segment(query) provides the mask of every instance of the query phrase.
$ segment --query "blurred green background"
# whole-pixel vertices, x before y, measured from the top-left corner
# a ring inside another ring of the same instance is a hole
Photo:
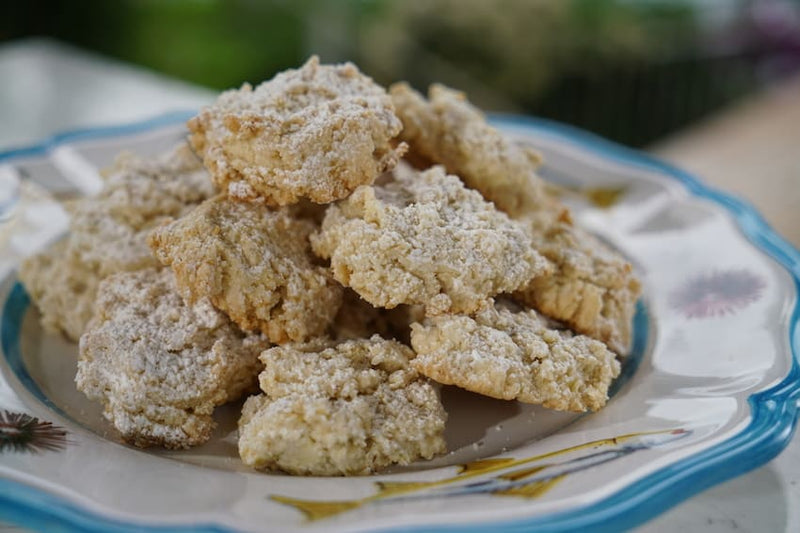
[[[346,1],[162,0],[36,0],[25,2],[4,2],[0,19],[0,41],[30,36],[49,36],[204,86],[220,89],[266,80],[280,70],[298,65],[315,52],[325,61],[352,60],[382,84],[404,79],[421,89],[436,80],[463,90],[479,105],[490,110],[533,114],[568,122],[633,146],[643,146],[783,77],[800,70],[800,0],[376,0]]]

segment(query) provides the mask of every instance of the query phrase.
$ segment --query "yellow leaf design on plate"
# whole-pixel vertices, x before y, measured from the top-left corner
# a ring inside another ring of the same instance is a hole
[[[495,495],[510,496],[529,498],[537,498],[543,495],[552,488],[559,482],[566,477],[566,474],[549,479],[540,481],[535,481],[525,485],[494,492]]]
[[[487,459],[479,460],[464,464],[460,466],[459,475],[468,474],[475,474],[480,472],[496,470],[516,462],[514,458],[493,458],[491,459]]]
[[[314,501],[298,499],[287,497],[274,495],[269,497],[274,501],[288,505],[302,512],[309,521],[315,521],[332,516],[360,507],[365,502],[362,500],[338,501]]]

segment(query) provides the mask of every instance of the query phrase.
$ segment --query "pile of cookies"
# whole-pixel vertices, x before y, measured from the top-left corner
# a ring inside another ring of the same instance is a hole
[[[632,315],[641,288],[626,260],[573,224],[567,211],[535,173],[541,157],[495,130],[461,93],[433,85],[427,99],[403,83],[384,90],[352,65],[321,65],[315,56],[299,69],[286,71],[259,86],[227,91],[189,122],[189,141],[155,160],[123,155],[107,173],[102,193],[70,204],[70,233],[52,248],[25,261],[19,275],[41,312],[44,326],[79,341],[77,388],[105,406],[105,416],[132,445],[182,448],[198,445],[211,438],[214,407],[247,395],[239,423],[239,449],[243,462],[253,467],[309,475],[361,475],[445,452],[444,430],[447,416],[439,398],[439,384],[455,385],[480,394],[577,412],[602,408],[630,343]]]

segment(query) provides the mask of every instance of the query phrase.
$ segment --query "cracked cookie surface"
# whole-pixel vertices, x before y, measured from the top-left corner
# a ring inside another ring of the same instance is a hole
[[[178,293],[172,272],[167,269],[150,269],[114,274],[100,283],[95,314],[81,339],[76,385],[87,397],[104,405],[104,415],[120,432],[124,440],[140,447],[159,445],[168,448],[185,448],[203,443],[209,438],[214,425],[212,414],[216,406],[235,399],[254,387],[261,366],[257,355],[270,345],[261,335],[245,335],[226,317],[205,300],[187,306]]]
[[[315,264],[307,237],[316,227],[312,221],[293,218],[287,208],[273,209],[259,203],[239,202],[220,195],[206,201],[184,217],[158,228],[151,233],[149,242],[159,260],[173,269],[181,292],[189,302],[207,298],[244,330],[264,332],[274,343],[305,340],[323,334],[334,318],[340,304],[342,288],[329,276],[327,269]]]
[[[401,304],[423,304],[428,315],[449,312],[473,312],[485,304],[487,297],[514,290],[532,278],[547,272],[551,266],[532,248],[530,238],[522,227],[484,200],[478,192],[467,189],[457,177],[446,175],[442,167],[434,167],[422,173],[407,169],[395,173],[394,180],[380,186],[359,188],[351,196],[328,209],[320,231],[312,236],[313,250],[322,257],[330,259],[334,277],[344,285],[350,287],[373,306],[391,308]]]
[[[222,93],[215,103],[205,108],[187,124],[191,132],[190,141],[197,152],[202,155],[216,184],[230,196],[241,199],[263,198],[270,205],[288,205],[305,198],[317,203],[328,203],[346,196],[359,185],[372,183],[379,174],[393,167],[406,148],[402,145],[394,147],[391,141],[402,128],[387,92],[350,63],[338,65],[321,65],[315,56],[300,68],[285,71],[254,88],[249,85]]]
[[[245,404],[239,424],[239,449],[243,462],[257,469],[278,469],[300,475],[355,475],[372,473],[391,464],[406,464],[421,458],[429,459],[446,450],[443,435],[446,417],[437,389],[409,365],[413,352],[403,344],[375,337],[341,342],[318,339],[307,344],[287,345],[266,350],[260,357],[266,368],[258,377],[263,394],[249,398]]]
[[[389,89],[403,128],[400,137],[409,144],[411,155],[445,166],[447,171],[460,177],[469,187],[480,191],[483,196],[512,217],[549,204],[552,200],[546,195],[543,181],[534,173],[541,160],[537,152],[514,142],[486,122],[483,113],[469,102],[463,93],[435,83],[430,87],[427,100],[405,83],[397,83]]]
[[[465,389],[495,398],[539,404],[552,409],[580,412],[599,409],[605,405],[610,382],[619,374],[620,366],[613,353],[601,342],[582,335],[573,335],[570,331],[554,329],[534,310],[516,311],[502,305],[486,307],[473,316],[449,315],[426,318],[423,324],[412,324],[411,344],[418,356],[411,363],[421,373],[440,383],[456,385]]]
[[[104,277],[117,272],[134,270],[159,265],[145,243],[150,229],[171,218],[182,215],[213,194],[213,186],[200,161],[183,142],[172,150],[156,158],[145,158],[127,154],[119,155],[110,169],[106,170],[104,188],[95,196],[76,200],[66,205],[70,215],[69,232],[65,238],[41,253],[28,258],[20,267],[20,277],[42,314],[43,325],[49,330],[62,332],[73,341],[77,341],[91,317],[97,286]]]

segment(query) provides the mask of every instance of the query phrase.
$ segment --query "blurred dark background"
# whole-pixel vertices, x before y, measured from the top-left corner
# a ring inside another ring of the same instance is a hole
[[[800,70],[800,0],[428,0],[294,1],[216,0],[35,0],[26,2],[3,2],[0,14],[0,42],[30,36],[48,36],[210,88],[222,89],[267,79],[280,70],[301,64],[310,53],[318,53],[324,61],[352,60],[383,85],[403,79],[422,89],[436,80],[466,91],[472,100],[485,109],[533,114],[571,123],[632,146],[643,146],[697,120],[725,105]]]

